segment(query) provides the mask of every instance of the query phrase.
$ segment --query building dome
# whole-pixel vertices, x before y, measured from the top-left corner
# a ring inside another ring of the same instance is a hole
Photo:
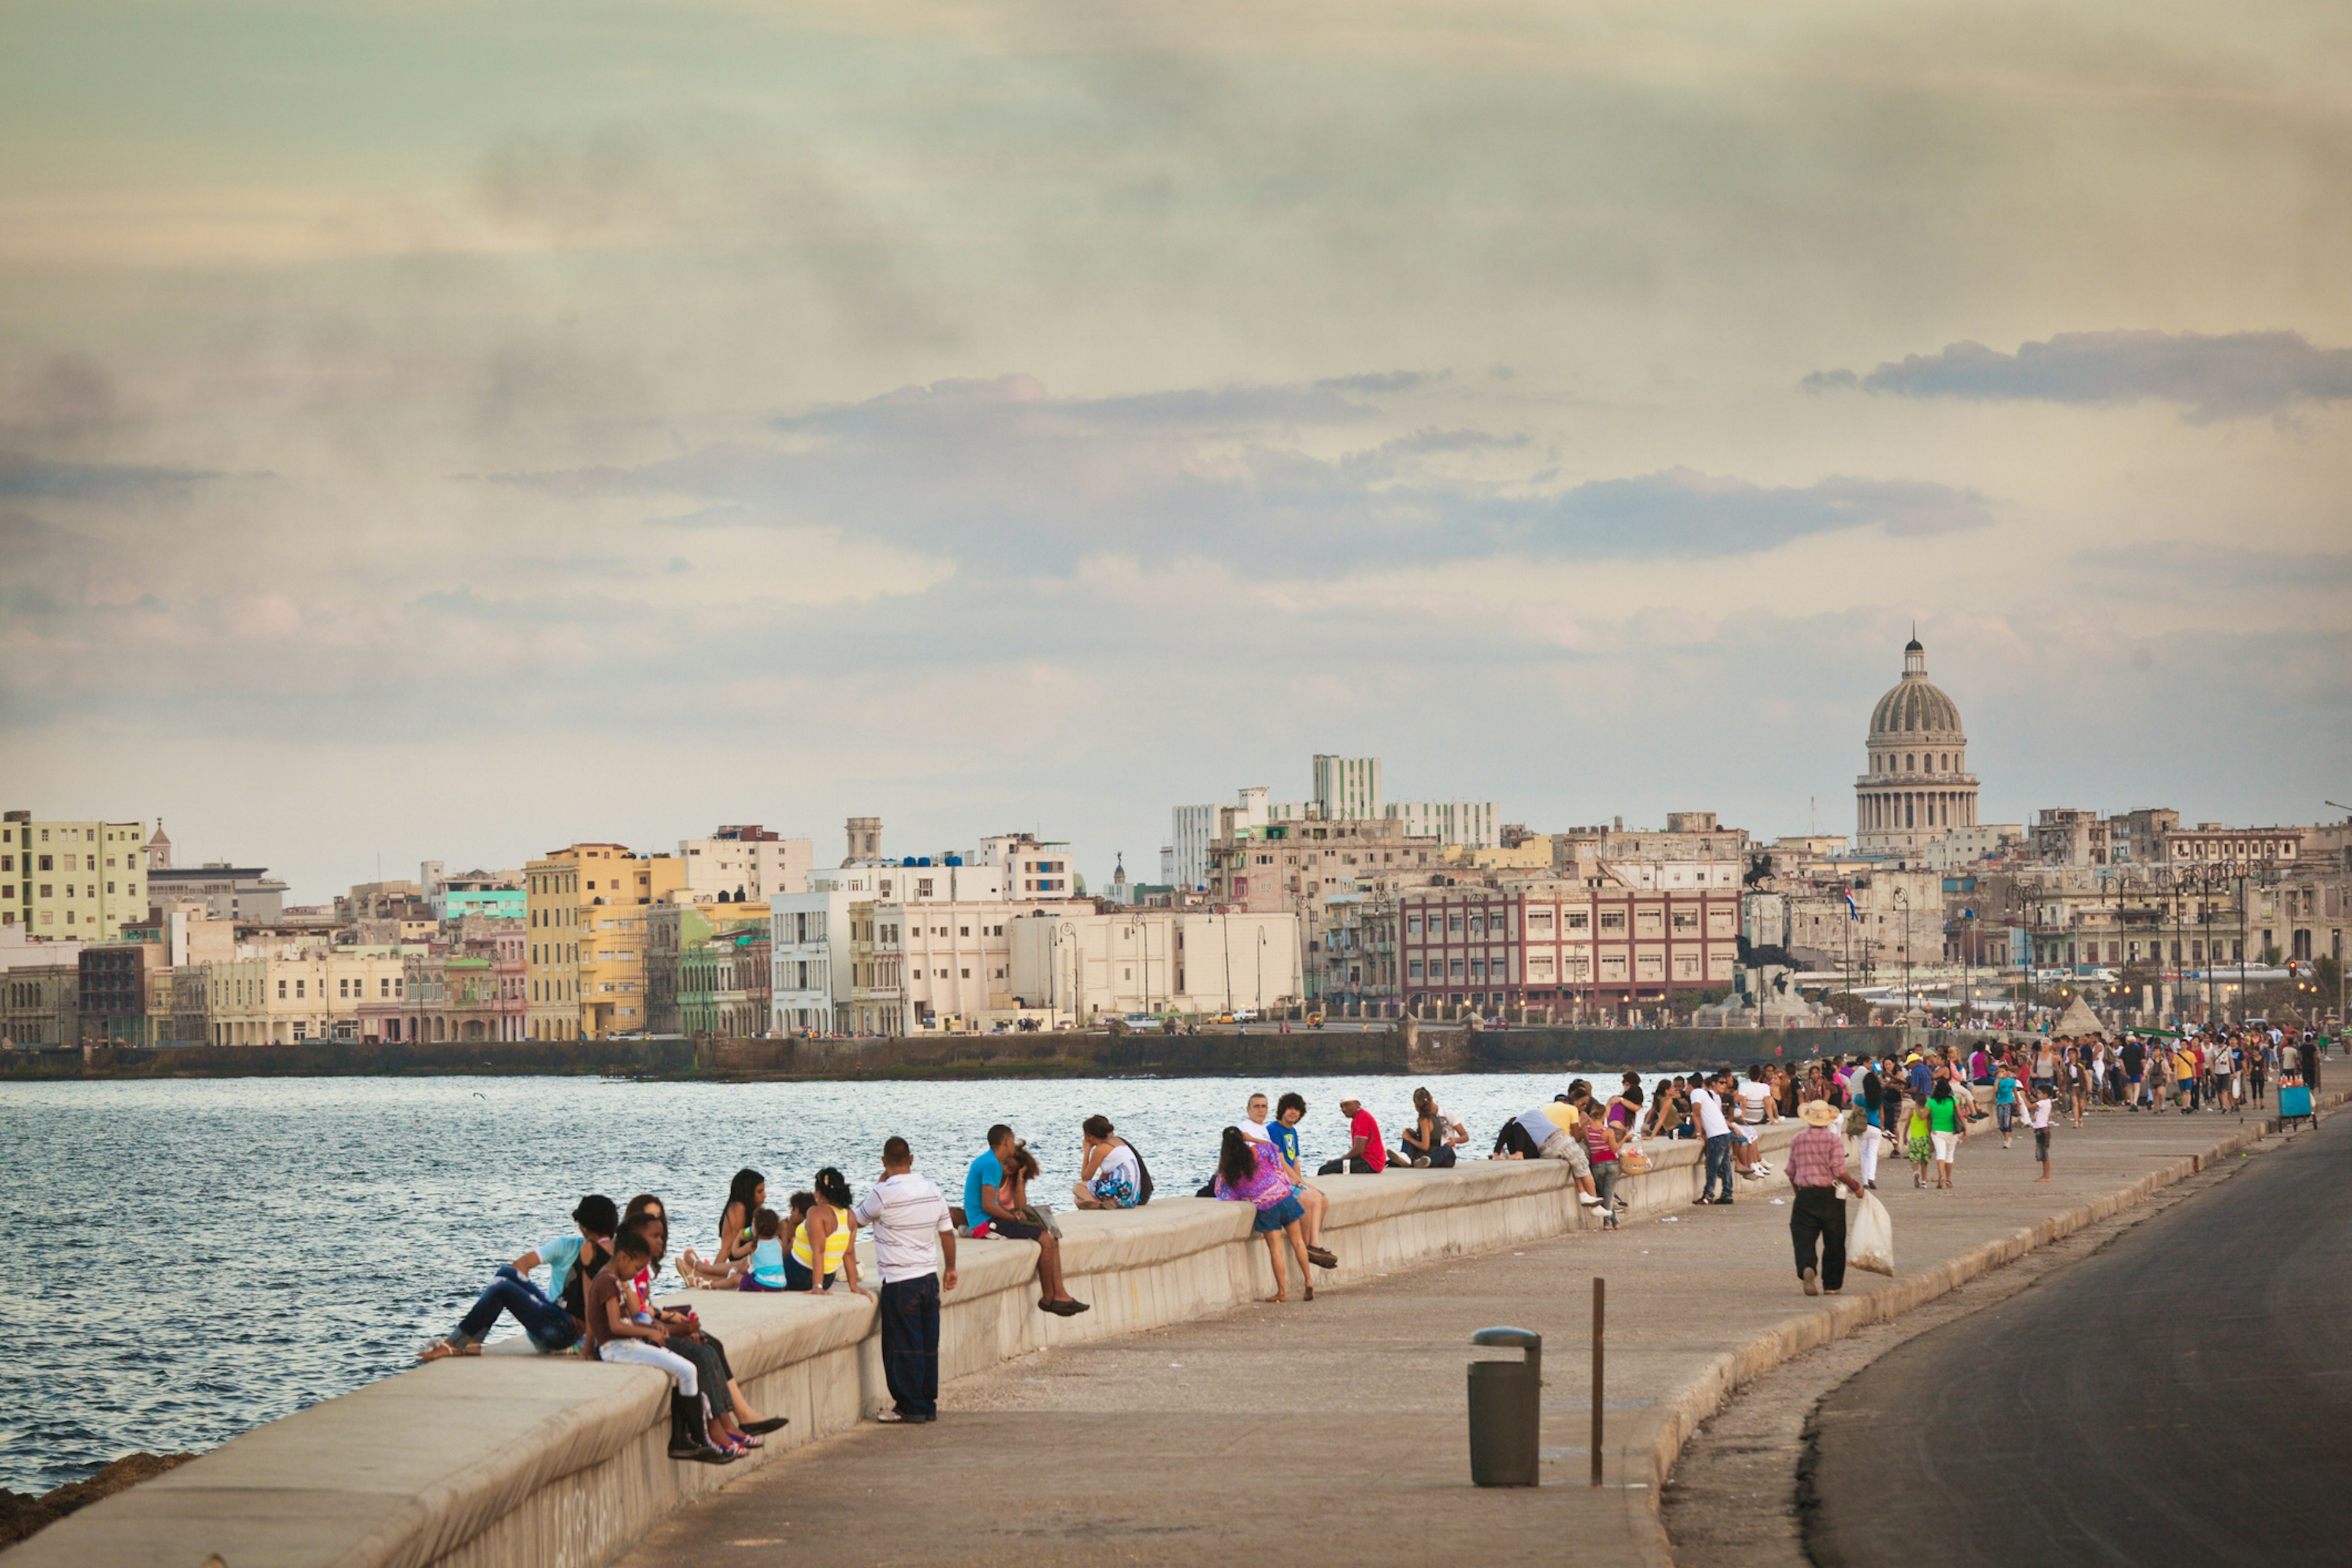
[[[1905,648],[1905,673],[1900,682],[1879,700],[1873,711],[1869,733],[1873,742],[1916,737],[1958,737],[1963,730],[1960,717],[1954,700],[1927,678],[1923,647],[1915,637]]]

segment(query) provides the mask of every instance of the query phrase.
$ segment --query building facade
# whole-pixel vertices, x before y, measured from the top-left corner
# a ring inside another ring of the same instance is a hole
[[[813,841],[806,838],[785,838],[758,825],[721,825],[709,837],[679,841],[678,857],[683,863],[688,902],[709,902],[723,899],[764,906],[776,894],[805,890],[807,876],[814,868]]]
[[[527,1032],[534,1039],[593,1038],[646,1032],[649,1025],[646,964],[648,911],[656,903],[672,899],[683,886],[682,864],[676,857],[635,855],[620,844],[583,842],[532,861],[525,868]]]
[[[1914,637],[1906,647],[1903,678],[1874,707],[1866,744],[1868,770],[1856,780],[1856,849],[1866,856],[1916,860],[1949,829],[1977,825],[1979,780],[1966,769],[1966,736],[1956,703],[1927,679],[1923,646]]]
[[[20,925],[34,941],[113,942],[125,926],[145,921],[148,910],[147,833],[142,824],[98,821],[35,821],[30,811],[10,810],[0,820],[0,924]]]
[[[1489,1010],[1521,1007],[1601,1006],[1664,1000],[1675,993],[1728,985],[1736,970],[1740,913],[1738,892],[1648,890],[1553,879],[1489,883],[1460,879],[1399,895],[1403,999],[1407,1006],[1444,1005]]]
[[[1216,1015],[1265,1010],[1297,1001],[1305,988],[1297,960],[1301,945],[1295,915],[1136,909],[1102,912],[1071,910],[1016,913],[1009,923],[1013,1006],[1058,1012],[1082,1023],[1108,1017],[1172,1013]]]

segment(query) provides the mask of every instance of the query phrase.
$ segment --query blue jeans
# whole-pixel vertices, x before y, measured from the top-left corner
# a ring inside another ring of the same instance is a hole
[[[1721,1197],[1730,1198],[1733,1193],[1731,1154],[1732,1134],[1727,1133],[1709,1137],[1706,1140],[1703,1153],[1705,1173],[1702,1198],[1714,1195],[1718,1175],[1721,1182]]]
[[[539,1349],[553,1352],[569,1347],[578,1337],[578,1329],[567,1311],[510,1265],[500,1265],[496,1277],[462,1320],[450,1342],[460,1344],[480,1342],[503,1313],[510,1313]]]
[[[936,1418],[940,1299],[939,1278],[934,1274],[909,1280],[885,1282],[878,1292],[878,1318],[885,1379],[897,1410],[902,1415],[926,1420]]]

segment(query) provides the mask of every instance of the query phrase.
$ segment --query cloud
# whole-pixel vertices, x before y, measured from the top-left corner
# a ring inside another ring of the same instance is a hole
[[[2280,412],[2294,403],[2352,399],[2352,349],[2324,349],[2294,331],[2242,332],[2213,335],[2150,331],[2060,333],[2045,342],[2027,342],[2012,356],[1971,342],[1955,342],[1935,355],[1910,355],[1859,376],[1845,369],[1814,373],[1801,384],[1809,391],[1853,389],[1912,397],[1951,397],[1975,401],[2030,400],[2086,405],[2126,404],[2151,398],[2186,405],[2184,417],[2193,424]]]
[[[1556,488],[1548,453],[1531,474],[1525,434],[1423,426],[1346,452],[1327,450],[1335,430],[1395,423],[1394,399],[1443,378],[1405,372],[1281,385],[1244,384],[1162,390],[1109,398],[1057,398],[1032,375],[943,382],[780,416],[773,424],[787,444],[723,443],[632,468],[602,467],[511,478],[566,497],[625,493],[685,497],[698,505],[688,520],[833,529],[952,559],[982,573],[1066,575],[1084,559],[1111,553],[1159,565],[1192,558],[1244,561],[1253,575],[1328,576],[1354,570],[1515,554],[1580,559],[1722,556],[1765,551],[1811,534],[1873,527],[1892,537],[1923,537],[1985,525],[1992,505],[1982,493],[1929,481],[1832,476],[1806,485],[1770,487],[1684,468]]]
[[[0,497],[18,500],[112,500],[160,490],[177,489],[201,481],[222,479],[224,475],[209,470],[116,464],[90,464],[54,461],[26,456],[0,453]]]

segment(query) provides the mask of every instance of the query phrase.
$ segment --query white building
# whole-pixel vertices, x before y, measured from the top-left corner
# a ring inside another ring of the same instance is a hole
[[[982,840],[980,858],[982,864],[1001,870],[1003,879],[1002,896],[1008,899],[1069,898],[1076,892],[1074,865],[1066,841],[1040,841],[1029,834],[993,835]]]
[[[1021,914],[1010,921],[1013,1000],[1016,1005],[1066,1014],[1079,1020],[1139,1013],[1192,1012],[1214,1014],[1240,1008],[1264,1009],[1302,995],[1297,917],[1292,913],[1241,914],[1139,909],[1102,914],[1055,912]]]
[[[1316,754],[1311,761],[1315,800],[1324,819],[1360,819],[1381,816],[1383,806],[1381,759],[1374,757],[1349,758],[1328,754]]]
[[[772,897],[772,1020],[774,1032],[899,1031],[917,1019],[916,1003],[938,1008],[939,993],[883,984],[886,954],[879,934],[886,924],[900,931],[918,922],[912,911],[938,905],[969,912],[961,919],[920,923],[946,925],[950,931],[982,924],[1002,925],[1007,918],[1003,868],[988,865],[933,864],[928,858],[907,862],[880,862],[810,872],[807,891]],[[928,939],[922,948],[925,968],[974,969],[975,976],[954,975],[959,984],[986,984],[976,973],[992,966],[980,961],[930,962]],[[966,992],[955,990],[953,1012],[963,1013]],[[993,910],[993,918],[982,923],[976,910]]]
[[[1906,645],[1903,679],[1874,706],[1866,743],[1867,772],[1856,779],[1857,850],[1863,854],[1916,863],[1950,828],[1978,826],[1979,781],[1966,767],[1966,738],[1956,703],[1927,679],[1923,647],[1916,637]]]
[[[1499,807],[1494,801],[1425,801],[1386,804],[1384,815],[1403,824],[1403,832],[1410,837],[1434,837],[1444,845],[1484,848],[1500,846]]]
[[[1977,825],[1954,828],[1927,847],[1923,861],[1928,869],[1950,871],[1981,862],[2008,845],[2026,843],[2028,836],[2023,825]]]
[[[721,825],[709,838],[679,840],[678,854],[684,868],[687,902],[709,902],[723,897],[735,901],[765,902],[779,894],[804,891],[814,863],[814,841],[804,838],[783,838],[756,825]]]

